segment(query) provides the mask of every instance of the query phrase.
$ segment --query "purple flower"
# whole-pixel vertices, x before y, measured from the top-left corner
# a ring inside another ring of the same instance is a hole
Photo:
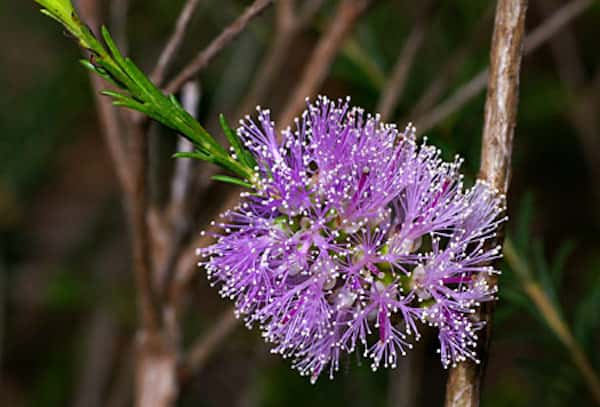
[[[372,367],[395,367],[399,356],[410,350],[422,324],[434,326],[439,332],[441,361],[445,367],[466,359],[478,360],[474,350],[477,332],[484,324],[474,319],[474,312],[481,302],[493,300],[497,289],[486,284],[484,274],[497,272],[488,264],[500,256],[500,250],[487,244],[503,220],[503,198],[481,181],[465,190],[459,170],[462,161],[443,162],[438,149],[423,142],[418,144],[411,125],[403,132],[356,107],[349,107],[349,100],[334,102],[320,96],[315,103],[310,103],[293,127],[278,133],[268,111],[258,108],[257,121],[246,116],[237,132],[257,161],[255,189],[242,194],[240,206],[223,215],[228,223],[218,223],[224,231],[213,245],[200,251],[210,279],[221,286],[220,294],[235,301],[237,313],[244,318],[248,326],[258,325],[266,341],[273,344],[272,351],[293,359],[293,366],[314,382],[324,369],[329,369],[330,377],[338,369],[340,356],[361,348],[364,356],[372,360]]]

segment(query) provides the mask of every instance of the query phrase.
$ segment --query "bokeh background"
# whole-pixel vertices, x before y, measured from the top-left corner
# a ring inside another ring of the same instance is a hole
[[[132,342],[136,321],[130,249],[119,187],[103,138],[88,75],[77,62],[80,52],[55,23],[40,14],[32,0],[0,2],[0,273],[0,406],[131,405],[132,396]],[[509,204],[508,232],[520,262],[530,273],[525,277],[509,262],[503,262],[503,272],[483,401],[484,406],[582,406],[595,404],[566,343],[547,323],[547,315],[532,300],[527,287],[539,287],[597,373],[600,369],[600,232],[600,52],[600,2],[591,5],[536,50],[524,57]],[[418,20],[426,32],[392,117],[403,127],[411,117],[414,107],[432,82],[443,75],[449,84],[439,101],[444,101],[488,64],[494,1],[434,1],[424,23],[422,2],[381,0],[374,3],[350,31],[319,92],[334,97],[350,95],[355,103],[373,111],[405,41]],[[323,376],[315,386],[289,369],[288,362],[270,354],[256,331],[237,328],[218,344],[202,368],[184,381],[178,406],[370,406],[441,405],[446,375],[435,354],[435,338],[428,338],[410,362],[394,371],[371,372],[368,364],[349,357],[333,382]],[[275,10],[269,9],[200,74],[199,120],[212,125],[219,111],[234,117],[264,55],[275,40]],[[147,71],[151,70],[182,6],[183,0],[100,1],[107,25],[119,26],[125,14],[129,54]],[[485,92],[480,93],[425,133],[430,142],[441,147],[448,158],[461,153],[469,183],[477,176]],[[328,0],[299,35],[261,103],[280,113],[337,6],[337,0]],[[248,2],[229,0],[201,0],[173,73],[243,11]],[[186,345],[211,328],[227,307],[198,269],[187,304],[182,334]],[[153,179],[159,203],[173,165],[174,135],[163,129],[153,130]],[[227,186],[209,186],[193,200],[196,209],[190,223],[202,229],[227,192]],[[566,1],[531,0],[526,23],[530,32]]]

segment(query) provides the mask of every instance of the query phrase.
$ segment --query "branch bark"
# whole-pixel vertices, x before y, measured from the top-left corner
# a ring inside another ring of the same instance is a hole
[[[206,67],[211,60],[215,57],[228,45],[241,34],[251,21],[267,8],[274,0],[255,0],[242,14],[204,49],[166,86],[166,93],[176,93],[187,82],[197,76],[200,71]]]
[[[517,113],[520,71],[524,37],[527,0],[499,0],[497,4],[491,51],[490,71],[486,101],[482,145],[480,176],[501,194],[507,194],[510,177],[510,169],[513,139]],[[486,322],[486,326],[480,334],[479,356],[483,363],[479,364],[470,361],[462,362],[451,368],[447,384],[446,406],[479,406],[481,386],[483,380],[491,333],[494,302],[483,304],[476,318]],[[497,275],[485,276],[491,286],[497,286]],[[502,243],[503,237],[499,237],[497,243]]]

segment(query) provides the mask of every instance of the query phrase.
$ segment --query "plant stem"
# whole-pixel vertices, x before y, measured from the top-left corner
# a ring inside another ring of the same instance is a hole
[[[525,18],[527,7],[527,0],[498,0],[491,49],[490,71],[485,108],[480,174],[480,178],[487,182],[501,194],[506,194],[509,184],[512,147],[518,102],[519,78],[525,28]],[[448,381],[445,406],[479,406],[481,387],[483,380],[491,333],[494,302],[482,304],[477,316],[480,321],[485,321],[486,326],[479,336],[478,355],[482,362],[478,364],[469,360],[458,364],[450,370]],[[497,275],[484,276],[490,286],[497,286]],[[496,242],[491,244],[501,244],[503,237],[501,233]]]

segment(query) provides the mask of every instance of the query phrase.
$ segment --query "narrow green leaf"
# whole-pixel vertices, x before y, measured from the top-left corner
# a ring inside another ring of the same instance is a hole
[[[190,158],[203,160],[207,160],[207,155],[197,151],[195,152],[178,152],[172,155],[173,158]]]
[[[101,32],[102,36],[111,54],[116,61],[120,66],[125,66],[125,60],[109,32],[106,26],[101,26]]]
[[[246,149],[236,133],[233,131],[227,122],[225,116],[220,113],[219,118],[220,124],[226,137],[233,148],[240,161],[247,166],[252,169],[256,166],[256,162],[253,155]]]
[[[115,91],[109,90],[102,90],[100,93],[105,96],[107,96],[120,100],[133,100],[129,95]]]
[[[252,188],[252,185],[238,178],[236,178],[224,175],[216,175],[212,177],[212,179],[218,181],[232,184],[245,187],[248,188]]]
[[[81,65],[90,70],[91,71],[98,73],[97,67],[88,60],[86,59],[81,59],[80,61]]]

